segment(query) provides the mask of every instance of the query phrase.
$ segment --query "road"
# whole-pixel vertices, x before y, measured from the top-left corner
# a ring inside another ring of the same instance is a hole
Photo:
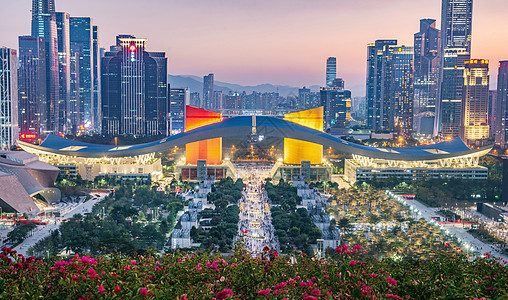
[[[271,222],[270,204],[266,192],[262,187],[265,178],[269,177],[271,166],[261,167],[258,165],[254,166],[246,165],[236,165],[238,177],[243,179],[245,187],[242,193],[242,197],[239,202],[240,211],[239,222],[239,231],[236,240],[243,239],[246,248],[251,252],[253,256],[258,256],[266,246],[279,251],[278,239],[275,236],[275,231]]]
[[[504,259],[504,260],[508,260],[507,256],[502,254],[490,245],[482,242],[470,234],[464,228],[446,227],[438,225],[445,231],[445,233],[456,236],[466,249],[463,249],[468,252],[479,253],[483,254],[488,253],[495,257],[500,257]],[[429,223],[433,223],[435,222],[430,218],[438,216],[438,214],[434,208],[430,208],[415,200],[408,200],[404,199],[400,196],[394,194],[390,192],[387,193],[397,200],[409,206],[414,216],[416,216],[416,219],[423,218]]]
[[[107,194],[102,194],[95,194],[91,195],[93,198],[85,202],[81,202],[73,209],[68,212],[60,218],[55,218],[50,220],[48,225],[40,225],[35,228],[31,233],[21,244],[14,248],[18,253],[27,256],[28,249],[33,246],[39,241],[48,236],[55,230],[59,227],[62,222],[70,218],[76,214],[82,215],[92,210],[93,205],[101,201],[105,198]]]

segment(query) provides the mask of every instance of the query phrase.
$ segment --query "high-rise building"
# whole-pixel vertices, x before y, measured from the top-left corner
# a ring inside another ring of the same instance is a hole
[[[223,95],[224,95],[222,91],[214,91],[213,98],[213,104],[212,108],[215,110],[219,111],[222,110],[223,106]]]
[[[395,46],[398,42],[395,40],[378,40],[374,43],[368,45],[367,68],[366,92],[367,112],[367,127],[374,130],[378,130],[385,129],[387,121],[384,117],[386,109],[383,103],[383,97],[382,95],[385,78],[388,74],[382,71],[387,69],[382,66],[387,63],[386,60],[387,54],[390,50],[390,46]]]
[[[102,133],[110,135],[126,134],[131,135],[168,135],[169,128],[167,123],[168,119],[168,108],[169,98],[167,84],[167,59],[164,52],[146,52],[146,38],[118,38],[119,44],[115,47],[102,58],[101,67],[102,118]]]
[[[79,73],[79,69],[80,56],[83,51],[82,48],[83,48],[82,44],[71,43],[70,48],[70,91],[69,110],[68,115],[70,120],[71,126],[71,132],[75,133],[79,131],[84,131],[84,127],[82,122],[80,110],[80,91],[79,84],[80,78]]]
[[[100,64],[101,58],[99,40],[99,31],[98,26],[93,26],[92,41],[92,46],[93,58],[92,62],[93,74],[93,94],[92,115],[92,119],[93,129],[99,133],[101,129],[101,103],[100,80]]]
[[[502,149],[508,149],[508,61],[500,61],[499,64],[497,87],[496,106],[494,118],[494,127],[495,143],[501,146]]]
[[[66,132],[72,129],[71,120],[69,115],[70,107],[70,63],[70,40],[69,23],[70,15],[65,12],[56,12],[56,23],[57,29],[58,51],[59,73],[59,131]]]
[[[202,108],[209,109],[213,109],[214,91],[214,74],[209,74],[203,77],[203,95],[202,102],[200,107]]]
[[[19,36],[19,56],[18,83],[19,97],[18,95],[19,107],[18,121],[21,133],[27,135],[37,137],[47,129],[47,94],[46,73],[47,75],[45,44],[44,39],[40,37],[28,36]]]
[[[59,111],[59,73],[58,50],[57,32],[55,6],[54,0],[32,0],[32,17],[31,36],[43,38],[45,43],[46,66],[46,74],[45,78],[46,86],[46,118],[44,120],[47,125],[42,130],[47,131],[58,132],[59,128],[59,120],[60,116]]]
[[[489,122],[488,124],[490,129],[490,137],[494,137],[495,130],[495,126],[496,106],[497,94],[497,90],[490,90],[489,93],[489,106],[488,110]]]
[[[440,32],[436,27],[436,21],[432,19],[422,19],[420,22],[420,31],[414,35],[414,115],[426,112],[435,112],[435,109],[438,92],[439,63],[440,37]]]
[[[170,89],[170,109],[169,107],[170,115],[170,131],[171,135],[180,133],[185,130],[185,110],[186,106],[190,104],[190,94],[188,88],[180,88],[176,89]]]
[[[341,128],[345,128],[348,122],[351,118],[351,91],[347,90],[342,90],[337,88],[331,87],[325,87],[320,89],[320,97],[321,105],[324,109],[324,128],[337,127]]]
[[[297,107],[300,108],[307,108],[307,106],[311,99],[311,90],[305,87],[305,86],[299,90]]]
[[[201,100],[199,92],[191,92],[190,95],[190,105],[195,107],[199,107],[201,102]]]
[[[333,82],[336,78],[337,74],[336,59],[335,57],[330,57],[327,59],[326,66],[326,87],[331,87],[333,83]]]
[[[464,82],[463,76],[464,74],[464,63],[470,59],[470,55],[465,48],[446,48],[442,54],[440,77],[440,99],[438,103],[436,117],[434,133],[441,132],[444,137],[451,138],[458,137],[461,121],[462,97]]]
[[[472,59],[465,62],[464,79],[464,89],[462,103],[462,112],[460,132],[461,138],[471,144],[489,138],[488,112],[489,100],[489,61],[482,59]]]
[[[10,150],[11,147],[19,137],[18,118],[18,110],[17,63],[17,55],[16,50],[8,48],[0,48],[0,148],[3,150]]]
[[[93,41],[93,30],[92,19],[89,17],[70,17],[70,42],[72,43],[81,45],[81,52],[79,55],[79,77],[80,98],[79,96],[80,106],[79,110],[80,114],[80,119],[84,124],[86,129],[92,128],[94,96],[94,76],[93,64],[94,60]]]
[[[471,49],[473,0],[442,0],[441,32],[440,51],[440,69],[438,89],[438,101],[436,107],[436,116],[434,133],[440,133],[446,137],[455,137],[459,136],[460,121],[462,104],[463,76],[464,62],[470,60]]]
[[[394,128],[398,131],[400,135],[411,136],[413,129],[413,56],[414,54],[413,47],[401,46],[396,48],[392,55],[391,62],[391,75],[392,79],[389,98],[393,100],[393,110]]]

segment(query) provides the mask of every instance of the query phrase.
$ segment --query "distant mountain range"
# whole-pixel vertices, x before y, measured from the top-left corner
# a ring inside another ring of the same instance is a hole
[[[290,96],[298,96],[298,90],[300,87],[266,84],[262,84],[254,86],[246,86],[218,81],[214,81],[214,91],[221,91],[226,94],[230,92],[237,92],[241,93],[244,91],[248,94],[255,92],[263,93],[268,92],[279,92],[280,95],[285,97]],[[173,88],[188,88],[192,92],[198,92],[202,95],[203,89],[203,78],[201,77],[190,75],[168,75],[168,81],[172,89]],[[320,90],[318,85],[308,86],[314,93]]]

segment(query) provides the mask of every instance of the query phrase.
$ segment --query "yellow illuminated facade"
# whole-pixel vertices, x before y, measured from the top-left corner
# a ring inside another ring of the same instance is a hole
[[[299,164],[303,161],[309,161],[313,164],[321,164],[323,157],[323,146],[318,144],[308,142],[294,139],[284,138],[284,164]],[[322,106],[317,108],[291,113],[285,115],[284,120],[288,121],[320,131],[324,129],[323,119],[324,111]]]
[[[222,138],[215,138],[213,139],[204,140],[192,143],[186,144],[186,163],[192,165],[196,165],[198,160],[206,160],[208,165],[220,165],[222,162]],[[223,121],[220,113],[213,112],[190,106],[186,106],[186,116],[185,131],[189,131],[196,128]]]

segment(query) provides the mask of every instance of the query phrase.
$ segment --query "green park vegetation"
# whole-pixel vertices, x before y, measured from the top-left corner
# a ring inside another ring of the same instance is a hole
[[[211,192],[207,195],[208,202],[215,204],[215,209],[204,209],[200,214],[201,220],[205,220],[200,223],[208,229],[192,227],[190,234],[193,242],[201,243],[201,249],[217,249],[221,252],[227,252],[233,248],[233,240],[238,231],[239,214],[240,212],[237,204],[242,195],[243,183],[241,179],[234,181],[228,177],[215,184]]]
[[[116,251],[127,254],[131,254],[135,252],[142,252],[149,248],[156,249],[162,249],[167,239],[167,234],[172,230],[177,212],[183,208],[182,200],[171,193],[158,192],[147,186],[138,187],[134,192],[131,186],[125,186],[120,188],[95,205],[92,211],[85,216],[76,215],[63,224],[49,236],[40,241],[28,251],[35,255],[54,255],[63,252],[101,254]]]
[[[316,244],[316,239],[321,238],[321,230],[316,227],[306,208],[297,208],[296,206],[301,203],[301,199],[297,194],[296,188],[280,179],[279,185],[274,185],[270,182],[266,183],[265,187],[268,196],[272,204],[271,210],[272,220],[272,224],[275,230],[275,234],[279,241],[281,253],[290,253],[296,250],[299,250],[310,255],[314,252],[310,244]]]
[[[428,259],[444,251],[443,245],[454,242],[452,238],[447,237],[436,227],[417,217],[412,215],[408,209],[395,200],[387,196],[383,191],[370,188],[364,189],[353,189],[337,191],[330,200],[327,211],[334,219],[338,220],[337,224],[344,240],[351,244],[363,244],[369,254],[379,258],[386,257],[402,257]]]
[[[7,238],[3,241],[12,244],[12,247],[15,247],[24,241],[28,236],[30,232],[36,228],[35,224],[30,223],[28,224],[23,224],[16,227],[11,231],[7,234]]]

